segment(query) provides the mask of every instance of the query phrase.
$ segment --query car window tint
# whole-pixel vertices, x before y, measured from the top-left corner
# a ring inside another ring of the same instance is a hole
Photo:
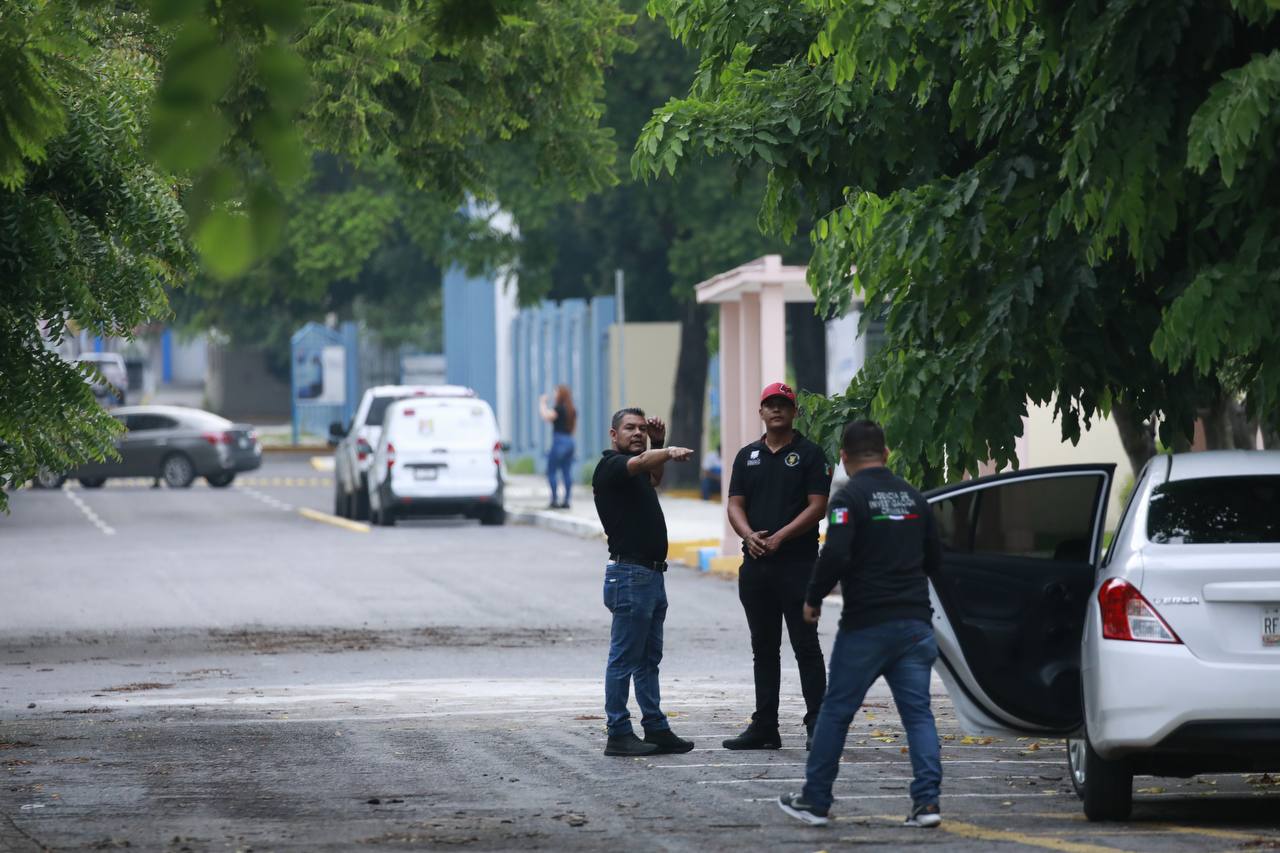
[[[167,416],[152,414],[133,414],[126,417],[126,425],[129,432],[137,432],[153,430],[170,429],[174,428],[178,425],[176,420]]]
[[[1171,481],[1155,487],[1150,500],[1148,518],[1148,539],[1158,544],[1280,543],[1280,476],[1239,476]]]
[[[944,549],[956,552],[1075,562],[1089,562],[1093,524],[1103,477],[1092,475],[1050,477],[996,484],[936,502],[933,507]]]
[[[374,398],[371,402],[369,410],[365,420],[365,425],[374,426],[382,426],[386,410],[391,403],[401,399],[406,399],[402,396],[379,396]]]
[[[943,549],[967,553],[972,551],[973,519],[973,511],[976,505],[977,492],[967,492],[960,495],[934,502],[933,509]]]

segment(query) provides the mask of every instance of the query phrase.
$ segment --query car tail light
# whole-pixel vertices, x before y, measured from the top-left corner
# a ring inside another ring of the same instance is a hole
[[[388,472],[390,472],[395,462],[396,452],[393,444],[389,443],[388,442],[386,455]]]
[[[495,465],[500,466],[502,461],[502,442],[496,442],[493,448],[493,461]]]
[[[223,432],[219,433],[213,432],[206,432],[201,435],[210,445],[217,446],[220,444],[224,444],[228,445],[234,443],[233,436],[228,432]]]
[[[1181,644],[1180,640],[1163,619],[1134,586],[1118,578],[1113,578],[1104,583],[1098,594],[1101,609],[1103,635],[1104,639]]]
[[[358,438],[356,445],[357,457],[358,461],[363,462],[366,460],[373,451],[367,440],[363,438]]]

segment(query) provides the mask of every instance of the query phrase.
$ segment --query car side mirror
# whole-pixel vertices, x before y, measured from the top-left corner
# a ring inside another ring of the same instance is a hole
[[[329,444],[332,446],[340,442],[342,438],[346,437],[347,431],[340,422],[331,422],[329,429]]]

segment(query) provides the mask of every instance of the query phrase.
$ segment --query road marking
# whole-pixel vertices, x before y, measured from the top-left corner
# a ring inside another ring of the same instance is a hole
[[[313,469],[320,472],[331,473],[335,471],[335,457],[331,455],[327,456],[314,456],[310,458],[310,463]]]
[[[760,778],[721,780],[701,780],[696,783],[700,785],[726,785],[764,783],[802,783],[806,781],[806,777],[758,777]],[[957,781],[1026,779],[1050,781],[1061,781],[1061,779],[1052,779],[1039,775],[994,774],[993,775],[957,776],[948,775],[945,781],[949,783]],[[913,781],[915,776],[876,776],[868,779],[842,779],[841,782],[852,783],[862,782],[871,783],[879,783],[887,781]]]
[[[675,769],[721,767],[803,767],[807,764],[803,762],[720,762],[722,763],[680,764],[655,764],[650,766],[655,768],[668,769]],[[1015,760],[1004,761],[996,759],[942,759],[943,765],[964,764],[998,764],[1007,766],[1020,765],[1044,765],[1061,766],[1061,761]],[[885,765],[891,763],[886,761],[842,761],[840,766],[861,765]]]
[[[101,519],[92,508],[91,508],[73,491],[63,487],[63,492],[72,503],[85,515],[87,519],[99,529],[103,534],[108,536],[115,535],[116,530]]]
[[[355,532],[370,533],[370,526],[366,524],[309,508],[304,507],[298,509],[299,514],[307,518],[336,526]]]
[[[1143,826],[1178,834],[1199,835],[1230,840],[1237,840],[1255,843],[1273,841],[1276,836],[1256,833],[1209,828],[1201,828],[1163,823],[1143,824]]]
[[[262,493],[251,487],[237,484],[237,490],[276,509],[292,512],[294,507],[266,494]]]
[[[969,839],[996,842],[1004,842],[1072,853],[1117,853],[1121,848],[1043,837],[1010,830],[989,829],[972,824],[952,820],[944,817],[939,829],[950,834]],[[977,797],[1003,797],[1003,794],[989,795],[972,795],[947,793],[946,799],[968,796]],[[880,819],[897,824],[901,823],[901,818],[890,816],[878,816]],[[1052,792],[1045,792],[1041,797]]]
[[[1018,799],[1037,799],[1049,797],[1067,796],[1068,792],[1046,790],[1033,793],[955,793],[948,791],[942,795],[945,800],[960,798],[993,799],[1013,800]],[[863,794],[841,795],[833,797],[834,800],[909,799],[909,795],[905,789],[902,793],[892,794]],[[778,797],[760,797],[744,798],[743,802],[776,802]],[[1105,848],[1114,853],[1114,848]],[[1069,796],[1075,797],[1073,791]],[[948,822],[944,819],[944,825]]]

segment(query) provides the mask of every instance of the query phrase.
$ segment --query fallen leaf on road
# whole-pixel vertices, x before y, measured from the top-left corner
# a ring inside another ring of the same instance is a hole
[[[553,819],[562,821],[573,827],[579,827],[585,825],[590,821],[583,815],[574,813],[559,814],[554,816]]]
[[[103,692],[112,693],[131,692],[135,692],[158,689],[166,689],[175,686],[171,683],[145,682],[137,682],[114,687],[102,688]]]
[[[600,715],[578,715],[573,718],[575,720],[582,721],[597,720],[601,720],[605,718]]]
[[[987,745],[994,742],[996,738],[990,737],[982,737],[966,736],[961,739],[960,743],[964,745]]]
[[[1165,787],[1156,787],[1138,788],[1136,793],[1151,794],[1160,794],[1166,792]]]

